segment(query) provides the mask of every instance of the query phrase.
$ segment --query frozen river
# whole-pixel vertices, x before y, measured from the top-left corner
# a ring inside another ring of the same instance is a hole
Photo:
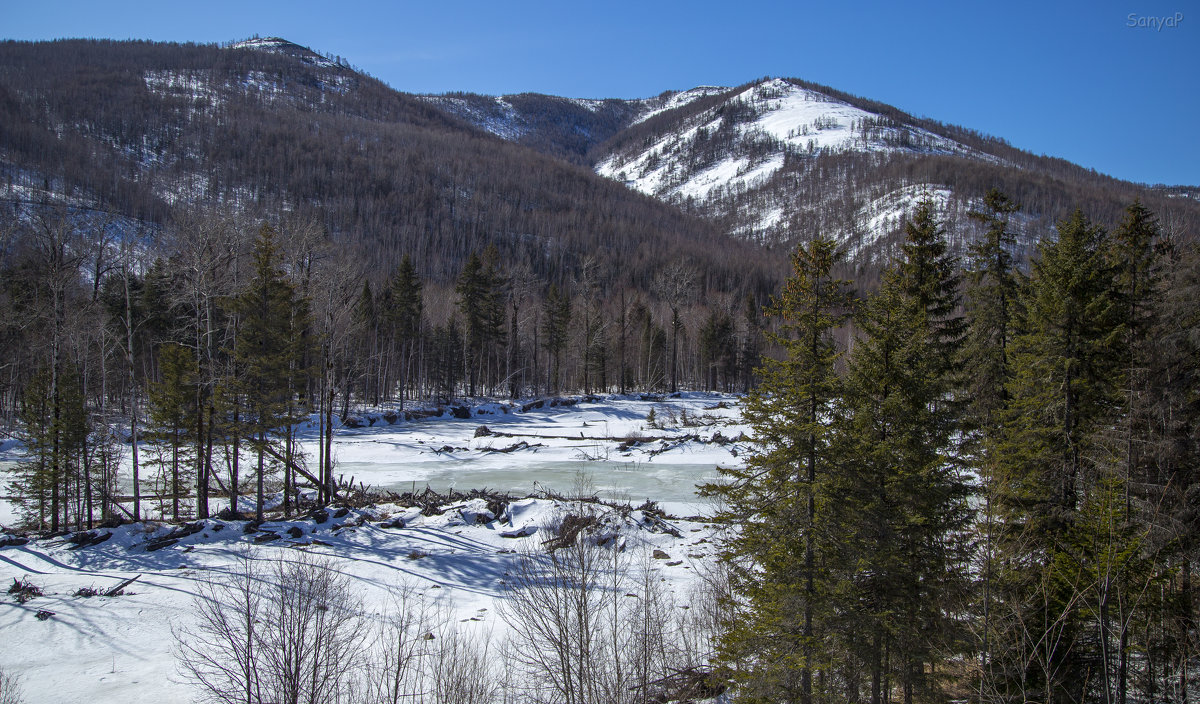
[[[565,407],[550,407],[520,412],[515,407],[490,404],[476,409],[480,414],[467,418],[440,417],[389,425],[380,418],[370,427],[340,429],[334,440],[335,475],[377,488],[401,492],[428,487],[438,491],[483,488],[523,495],[548,490],[556,493],[597,492],[601,497],[640,504],[649,498],[676,513],[700,513],[708,503],[695,495],[697,485],[719,479],[717,467],[739,465],[745,458],[746,442],[713,442],[714,438],[737,438],[744,432],[736,397],[697,394],[656,401],[614,397]],[[316,466],[317,440],[314,432],[301,442],[310,466]],[[10,454],[0,461],[0,475],[7,475],[13,458]],[[11,522],[11,507],[0,507],[0,524]],[[656,419],[653,423],[646,420],[652,408]],[[489,433],[476,435],[484,424]]]
[[[717,480],[716,465],[658,461],[567,460],[542,460],[523,458],[518,462],[494,462],[487,458],[473,457],[437,464],[342,462],[338,467],[339,473],[374,486],[399,492],[418,490],[427,485],[435,490],[485,488],[517,494],[524,494],[547,490],[562,494],[572,492],[581,485],[593,488],[602,497],[640,503],[647,499],[663,502],[695,502],[696,485]]]
[[[714,436],[737,437],[744,431],[735,399],[699,395],[663,401],[610,399],[563,408],[536,409],[525,413],[492,414],[464,419],[441,418],[352,430],[340,434],[334,447],[338,473],[345,479],[399,492],[430,486],[434,490],[485,488],[521,494],[547,490],[565,494],[582,488],[598,492],[602,497],[639,503],[649,499],[668,505],[695,507],[705,503],[695,495],[697,485],[718,480],[717,467],[740,464],[746,444],[709,442]],[[492,435],[475,437],[479,426],[486,425]],[[657,421],[650,425],[645,418],[653,407]],[[511,452],[500,452],[520,443],[527,445]],[[714,408],[722,399],[726,408]]]

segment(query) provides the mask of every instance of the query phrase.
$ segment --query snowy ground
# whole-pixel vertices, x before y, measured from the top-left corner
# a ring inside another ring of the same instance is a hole
[[[0,668],[21,676],[29,704],[57,702],[188,702],[196,693],[176,670],[173,631],[192,623],[192,605],[200,584],[234,568],[240,555],[268,561],[300,549],[327,557],[351,579],[371,613],[384,612],[396,588],[406,587],[444,608],[452,620],[504,640],[508,626],[498,616],[497,601],[504,598],[504,578],[520,550],[537,547],[560,515],[581,507],[544,497],[511,503],[502,515],[490,516],[480,502],[446,506],[433,516],[396,504],[265,525],[247,534],[243,522],[210,520],[196,525],[196,532],[159,547],[175,527],[150,522],[91,532],[100,543],[82,548],[60,537],[0,548],[0,582],[7,587],[16,579],[36,584],[44,593],[22,604],[8,594],[0,604]],[[519,406],[484,405],[470,418],[443,417],[391,424],[380,418],[371,426],[341,431],[334,444],[340,472],[368,484],[405,491],[428,483],[435,488],[568,491],[590,483],[608,497],[626,497],[634,504],[665,497],[668,510],[693,516],[704,509],[691,493],[695,484],[715,477],[715,465],[740,462],[746,443],[719,441],[742,434],[736,398],[702,395],[661,400],[614,398],[522,411]],[[700,518],[653,522],[639,512],[615,511],[605,519],[618,540],[624,541],[633,560],[660,550],[651,562],[670,588],[678,607],[686,607],[696,575],[713,551],[712,529]],[[107,589],[138,575],[123,597],[75,597],[80,588]],[[652,427],[645,419],[651,407],[662,427]],[[261,544],[254,540],[270,532],[281,537]],[[486,425],[492,434],[475,437],[479,425]],[[529,445],[509,452],[493,452],[523,443]]]

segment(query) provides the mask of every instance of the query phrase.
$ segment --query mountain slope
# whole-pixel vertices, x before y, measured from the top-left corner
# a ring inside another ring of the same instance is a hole
[[[47,195],[108,209],[150,223],[164,223],[174,210],[203,202],[260,214],[292,212],[317,216],[346,247],[363,249],[374,266],[387,271],[406,253],[412,255],[424,276],[443,282],[453,279],[468,253],[495,243],[507,262],[527,262],[535,274],[565,278],[587,254],[622,263],[621,275],[646,282],[662,262],[688,256],[712,270],[712,281],[740,289],[746,279],[762,284],[770,266],[754,247],[740,247],[742,262],[716,256],[717,227],[629,190],[565,160],[495,137],[421,98],[400,93],[344,64],[280,39],[262,39],[226,47],[76,40],[42,43],[7,42],[0,46],[0,164],[8,197],[37,199]]]
[[[696,100],[729,90],[724,88],[701,87],[681,92],[668,91],[654,98],[628,100],[614,99],[576,99],[529,93],[501,96],[493,96],[465,93],[420,96],[426,101],[489,133],[577,163],[591,163],[587,158],[591,150],[621,133],[631,126],[648,120],[659,114],[684,107]]]
[[[346,247],[362,249],[379,270],[389,269],[407,252],[418,262],[423,276],[448,283],[470,251],[495,243],[508,261],[525,262],[539,276],[566,277],[590,254],[615,265],[622,275],[645,285],[664,262],[689,257],[726,291],[769,289],[782,263],[765,248],[787,247],[817,231],[837,237],[862,267],[882,262],[917,199],[933,197],[952,236],[965,241],[974,235],[966,216],[993,186],[1006,191],[1025,208],[1016,223],[1027,247],[1078,206],[1099,222],[1115,222],[1128,202],[1140,197],[1177,236],[1192,237],[1200,225],[1197,188],[1153,188],[1119,181],[1061,160],[1029,154],[998,140],[797,79],[764,79],[734,88],[705,86],[638,100],[588,100],[529,94],[496,97],[461,94],[418,96],[401,93],[337,60],[275,37],[219,46],[87,41],[0,44],[0,183],[9,198],[35,200],[47,196],[104,208],[147,223],[163,223],[178,209],[200,203],[260,214],[294,212],[318,218]]]
[[[811,232],[821,231],[845,241],[851,254],[861,259],[882,259],[914,203],[923,196],[935,200],[954,235],[972,237],[966,213],[981,206],[983,194],[997,186],[1013,195],[1026,208],[1015,224],[1023,231],[1026,246],[1078,206],[1100,221],[1115,221],[1126,204],[1139,197],[1158,212],[1168,213],[1183,235],[1195,232],[1200,216],[1193,200],[1175,191],[1122,182],[1057,159],[1035,156],[969,130],[913,117],[894,108],[796,79],[764,79],[730,90],[703,88],[704,97],[635,123],[592,151],[596,172],[718,223],[722,230],[740,237],[789,244]]]
[[[681,199],[707,200],[715,188],[750,188],[780,171],[787,155],[817,155],[841,151],[878,152],[908,151],[913,153],[950,154],[971,152],[969,148],[923,129],[899,123],[781,79],[769,79],[728,96],[716,106],[687,115],[653,143],[632,148],[627,139],[613,146],[608,155],[595,166],[598,173],[624,182],[637,190],[668,200]]]

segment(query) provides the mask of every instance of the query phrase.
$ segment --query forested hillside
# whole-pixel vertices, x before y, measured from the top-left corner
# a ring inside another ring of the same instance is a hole
[[[593,174],[590,170],[479,130],[423,100],[397,92],[345,64],[275,38],[222,47],[80,40],[0,45],[0,152],[4,174],[3,227],[3,419],[12,424],[37,370],[75,364],[90,402],[128,414],[145,385],[160,378],[160,347],[181,343],[201,358],[205,398],[212,400],[219,368],[233,363],[242,315],[232,302],[251,278],[254,242],[264,222],[274,231],[272,267],[295,288],[296,302],[308,307],[307,351],[301,363],[319,363],[323,399],[336,388],[342,414],[353,399],[379,403],[406,394],[510,393],[520,395],[559,390],[700,383],[744,389],[756,357],[754,312],[776,281],[782,262],[755,244],[729,241],[714,226]],[[397,312],[395,300],[419,288],[424,295]],[[318,398],[310,380],[305,402]]]
[[[252,497],[256,531],[278,492],[278,516],[325,509],[339,494],[333,436],[370,408],[372,422],[461,414],[506,396],[533,410],[559,394],[644,393],[646,403],[682,389],[741,393],[750,436],[704,438],[736,461],[703,491],[720,502],[720,557],[702,577],[714,596],[688,677],[746,702],[1188,702],[1198,691],[1196,596],[1200,390],[1200,206],[1195,188],[1135,185],[796,79],[764,79],[731,89],[705,87],[644,100],[577,100],[544,96],[405,95],[333,58],[276,38],[221,46],[73,40],[0,46],[0,431],[23,449],[5,485],[30,530],[83,533],[101,522],[206,519],[215,498]],[[595,522],[566,529],[546,549],[581,548]],[[583,680],[562,685],[563,701],[605,701]],[[662,430],[653,415],[621,421]],[[647,439],[630,431],[618,453]],[[624,684],[610,700],[635,701]],[[532,449],[524,440],[494,452]]]
[[[972,130],[910,115],[890,106],[798,79],[767,78],[726,90],[706,89],[668,110],[654,112],[590,151],[598,172],[711,220],[734,236],[790,246],[818,232],[846,245],[856,261],[882,266],[899,240],[904,219],[923,195],[934,198],[952,226],[953,245],[960,254],[975,236],[967,212],[979,208],[988,189],[998,187],[1022,204],[1018,243],[1027,249],[1058,220],[1080,207],[1106,221],[1118,219],[1123,208],[1136,197],[1160,214],[1165,227],[1179,236],[1193,237],[1200,223],[1200,208],[1195,189],[1154,187],[1124,182],[1055,158],[1032,154]]]
[[[625,278],[647,281],[655,264],[676,257],[693,257],[717,278],[744,280],[765,274],[752,248],[738,248],[738,258],[715,257],[711,245],[720,235],[713,226],[630,192],[581,168],[494,137],[413,96],[401,94],[343,64],[279,40],[227,47],[74,40],[39,44],[8,42],[0,47],[0,139],[8,192],[36,201],[43,197],[99,208],[149,224],[164,225],[173,213],[197,204],[268,216],[295,212],[319,221],[343,247],[361,248],[376,278],[410,254],[422,274],[442,283],[452,280],[469,252],[495,244],[507,261],[524,261],[540,276],[566,277],[586,253],[621,262]]]

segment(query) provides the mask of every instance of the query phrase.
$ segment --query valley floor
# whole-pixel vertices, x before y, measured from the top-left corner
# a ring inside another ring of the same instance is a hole
[[[336,454],[342,467],[369,485],[403,491],[442,481],[461,490],[474,488],[542,490],[541,494],[488,509],[487,500],[461,501],[426,511],[393,502],[267,522],[248,531],[246,521],[209,519],[185,529],[154,521],[92,531],[87,536],[46,538],[0,547],[0,579],[6,587],[18,581],[36,586],[43,593],[22,603],[10,594],[0,604],[0,669],[20,676],[28,704],[87,701],[121,703],[188,701],[198,693],[177,668],[175,632],[195,626],[194,604],[204,584],[237,569],[243,558],[267,563],[302,551],[322,556],[348,577],[370,618],[384,618],[400,592],[416,595],[441,613],[444,627],[468,630],[502,650],[513,636],[499,603],[506,598],[506,579],[523,551],[536,550],[568,513],[594,513],[599,536],[623,547],[630,564],[643,564],[659,574],[676,609],[685,609],[715,550],[713,528],[702,519],[705,509],[692,493],[697,482],[713,479],[717,463],[737,462],[745,445],[724,440],[742,435],[736,397],[686,396],[670,399],[611,398],[543,408],[485,406],[485,416],[374,423],[336,435]],[[634,508],[652,495],[656,481],[668,499],[667,510],[691,516],[659,518]],[[574,489],[630,501],[621,508],[555,498]],[[80,596],[80,589],[104,592],[136,576],[121,596]],[[656,428],[645,421],[650,408],[655,408]],[[632,492],[623,477],[642,482]],[[499,452],[523,442],[530,446]],[[485,423],[489,434],[476,434]]]

